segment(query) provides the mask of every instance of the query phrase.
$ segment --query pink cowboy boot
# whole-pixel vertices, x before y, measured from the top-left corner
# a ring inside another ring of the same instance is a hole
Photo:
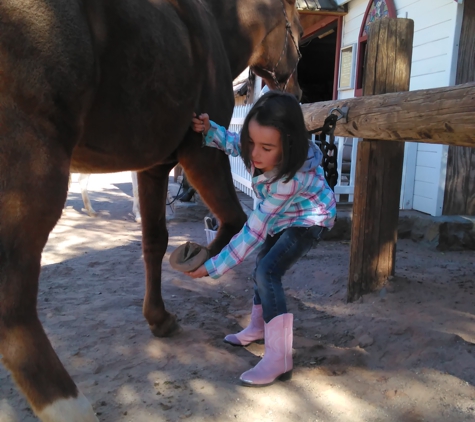
[[[251,320],[248,326],[243,330],[236,334],[228,334],[223,341],[234,346],[246,346],[255,341],[260,340],[264,338],[264,323],[262,305],[253,305],[252,310],[251,316]]]
[[[262,387],[272,384],[278,379],[282,381],[286,381],[291,379],[293,366],[292,353],[293,331],[293,314],[287,313],[273,318],[270,322],[265,324],[265,354],[261,361],[253,368],[243,373],[240,378],[242,385],[256,387]]]

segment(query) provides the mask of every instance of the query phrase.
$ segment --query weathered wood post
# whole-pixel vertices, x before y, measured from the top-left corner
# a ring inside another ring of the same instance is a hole
[[[404,142],[395,142],[364,139],[358,146],[355,182],[348,291],[347,298],[350,302],[356,300],[363,294],[373,291],[386,281],[389,276],[394,274],[400,194],[404,152]],[[368,39],[364,72],[363,95],[374,95],[409,90],[414,24],[411,19],[399,19],[385,18],[371,23]]]

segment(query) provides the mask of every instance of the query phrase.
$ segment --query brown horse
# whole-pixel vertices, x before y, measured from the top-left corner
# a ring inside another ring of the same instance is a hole
[[[242,226],[245,217],[234,190],[227,156],[213,148],[201,148],[201,137],[188,129],[193,112],[207,111],[222,126],[229,123],[233,107],[232,79],[249,64],[272,87],[299,93],[294,74],[299,56],[297,44],[301,30],[294,0],[5,0],[0,3],[0,355],[37,415],[44,421],[90,422],[97,420],[90,404],[79,391],[55,353],[37,316],[36,305],[41,254],[50,232],[60,217],[66,199],[69,172],[93,173],[137,170],[143,231],[143,249],[146,271],[146,290],[143,312],[155,336],[170,336],[179,329],[175,316],[166,311],[161,293],[161,264],[169,241],[165,220],[165,205],[169,170],[179,161],[189,179],[221,223],[218,235],[209,248],[212,255],[216,254]]]

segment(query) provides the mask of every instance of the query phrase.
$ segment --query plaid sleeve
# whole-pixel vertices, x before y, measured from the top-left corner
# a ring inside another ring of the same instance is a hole
[[[241,152],[240,139],[240,134],[228,131],[223,127],[219,125],[212,121],[210,121],[210,128],[205,138],[205,145],[217,148],[223,151],[227,154],[235,157],[240,156]]]
[[[280,181],[270,184],[268,197],[259,204],[249,217],[246,223],[239,233],[234,236],[229,243],[219,254],[204,263],[209,275],[213,278],[218,278],[240,263],[265,241],[270,227],[274,224],[279,214],[283,213],[292,203],[295,196],[301,188],[297,180],[293,179],[287,183]]]

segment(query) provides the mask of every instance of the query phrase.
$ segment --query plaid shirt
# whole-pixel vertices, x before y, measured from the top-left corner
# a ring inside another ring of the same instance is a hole
[[[323,170],[320,165],[322,154],[318,147],[310,143],[307,161],[288,183],[284,183],[283,179],[271,182],[276,170],[275,169],[252,178],[252,186],[256,196],[260,201],[239,233],[234,236],[229,243],[219,254],[205,262],[205,266],[211,278],[218,278],[242,261],[265,241],[267,235],[274,235],[291,226],[308,227],[318,225],[332,229],[336,215],[336,203],[334,193],[329,187],[325,179]],[[231,132],[211,121],[211,127],[205,138],[206,145],[219,148],[229,155],[240,156],[240,134]],[[251,176],[255,169],[253,165],[250,170]]]

